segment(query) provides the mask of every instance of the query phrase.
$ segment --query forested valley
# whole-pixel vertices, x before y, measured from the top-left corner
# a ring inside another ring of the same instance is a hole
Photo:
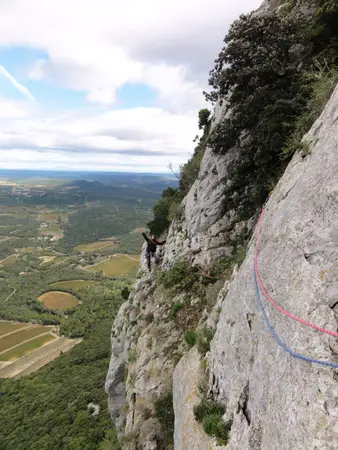
[[[104,177],[104,182],[55,179],[36,180],[29,178],[16,182],[11,172],[11,180],[0,187],[0,433],[0,448],[6,450],[86,450],[119,448],[108,412],[104,385],[110,354],[110,331],[114,317],[122,302],[127,299],[137,272],[140,251],[143,241],[140,231],[152,217],[152,207],[167,183],[155,177],[142,179],[131,180],[128,187],[115,186]],[[73,342],[71,350],[59,350],[60,355],[29,375],[3,376],[11,368],[62,341]],[[125,175],[123,182],[129,181]],[[151,182],[156,187],[152,191]]]

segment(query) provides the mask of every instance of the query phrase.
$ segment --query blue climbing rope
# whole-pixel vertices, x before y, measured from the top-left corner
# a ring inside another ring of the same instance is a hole
[[[257,301],[259,305],[261,311],[263,315],[264,320],[269,331],[272,336],[276,341],[279,346],[286,352],[295,358],[308,362],[322,365],[338,369],[338,364],[332,363],[326,361],[318,360],[305,356],[296,353],[289,348],[282,342],[272,326],[270,322],[264,307],[261,300],[257,279],[256,275],[255,266],[253,268],[253,272],[255,288]]]

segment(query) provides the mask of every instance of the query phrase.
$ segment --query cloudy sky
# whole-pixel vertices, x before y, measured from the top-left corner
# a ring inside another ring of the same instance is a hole
[[[176,167],[186,161],[193,150],[193,139],[197,133],[197,112],[205,105],[202,92],[207,86],[208,74],[221,47],[223,38],[231,22],[240,14],[259,7],[261,0],[170,0],[0,0],[0,168],[21,169],[98,170],[151,172],[167,172],[169,163]]]

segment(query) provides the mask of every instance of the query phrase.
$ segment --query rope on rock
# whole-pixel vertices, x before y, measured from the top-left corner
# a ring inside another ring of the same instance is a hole
[[[336,336],[338,334],[317,326],[296,317],[279,307],[273,299],[269,295],[265,289],[261,279],[260,278],[258,270],[258,247],[262,221],[264,210],[264,205],[257,225],[256,245],[254,255],[253,273],[256,298],[260,309],[267,327],[271,335],[282,349],[293,357],[310,363],[318,364],[333,368],[338,369],[338,364],[316,359],[296,353],[284,344],[281,340],[272,326],[270,322],[262,302],[259,290],[258,283],[259,283],[263,293],[276,309],[289,317],[301,323],[324,333]]]
[[[254,255],[254,264],[255,274],[259,285],[264,295],[269,301],[278,311],[292,319],[304,325],[312,328],[323,333],[330,335],[338,339],[338,333],[334,332],[318,326],[295,316],[287,311],[281,308],[270,295],[269,295],[264,286],[258,270],[258,252],[259,240],[261,232],[262,221],[264,212],[264,208],[263,208],[258,221],[257,226],[256,243]]]
[[[314,363],[334,368],[338,369],[338,364],[332,363],[326,361],[313,359],[313,358],[301,355],[296,353],[289,348],[281,341],[279,337],[270,323],[264,307],[261,300],[258,287],[256,275],[255,268],[253,268],[253,272],[255,284],[256,296],[259,306],[263,315],[264,320],[272,336],[276,341],[279,346],[285,351],[293,357],[307,362]]]

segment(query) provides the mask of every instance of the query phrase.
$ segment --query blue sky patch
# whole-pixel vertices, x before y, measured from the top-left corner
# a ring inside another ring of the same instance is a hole
[[[117,100],[114,106],[117,109],[121,109],[137,107],[153,107],[154,105],[157,94],[155,90],[144,84],[140,83],[127,83],[120,87],[117,91]]]
[[[15,77],[22,81],[26,78],[27,68],[40,59],[47,59],[48,57],[47,53],[43,51],[32,49],[20,47],[6,48],[0,47],[0,65],[2,65]]]

